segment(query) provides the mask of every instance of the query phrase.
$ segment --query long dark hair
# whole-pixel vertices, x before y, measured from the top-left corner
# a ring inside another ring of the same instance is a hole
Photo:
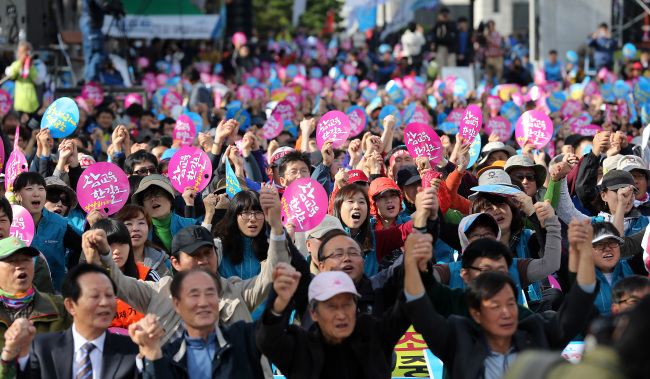
[[[233,264],[238,264],[242,262],[244,253],[243,238],[246,238],[240,230],[237,219],[240,213],[247,210],[258,211],[262,212],[261,206],[258,193],[250,190],[242,190],[233,197],[225,214],[222,220],[217,223],[214,228],[213,235],[221,240],[223,249],[223,255],[228,257]],[[266,234],[266,221],[258,235],[252,239],[252,243],[255,256],[258,260],[262,261],[266,259],[269,246]]]
[[[512,217],[510,228],[511,234],[517,231],[524,228],[524,222],[519,209],[510,199],[502,196],[484,193],[479,192],[470,204],[470,214],[479,213],[484,213],[486,209],[491,208],[492,205],[498,206],[504,204],[508,205],[511,211]]]
[[[92,230],[100,229],[106,231],[107,239],[109,245],[114,243],[127,244],[129,247],[129,254],[123,267],[123,274],[132,278],[139,279],[139,275],[135,260],[129,231],[122,221],[112,218],[102,218],[96,222],[92,228]]]
[[[370,220],[371,217],[370,212],[370,204],[368,194],[363,191],[357,186],[353,184],[348,184],[339,190],[333,200],[333,216],[338,218],[342,225],[347,226],[342,219],[341,212],[341,207],[344,201],[354,196],[358,193],[362,194],[365,200],[367,205],[366,218],[362,225],[360,226],[356,240],[359,242],[364,251],[368,251],[373,250],[373,238]]]

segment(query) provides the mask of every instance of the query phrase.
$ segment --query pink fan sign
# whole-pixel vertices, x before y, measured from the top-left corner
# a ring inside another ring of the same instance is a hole
[[[444,84],[445,84],[444,89],[446,93],[453,93],[453,92],[455,85],[455,78],[452,76],[446,76]]]
[[[0,112],[3,116],[5,115],[11,110],[12,106],[12,102],[11,97],[8,92],[3,89],[0,89]]]
[[[319,93],[322,91],[323,87],[323,83],[320,79],[316,78],[312,78],[310,79],[309,79],[307,87],[313,92],[315,93]]]
[[[143,101],[142,97],[138,94],[131,93],[133,94],[130,94],[126,95],[124,102],[125,106],[127,109],[130,105],[135,104],[143,105]]]
[[[4,167],[4,161],[5,153],[4,144],[2,139],[0,136],[0,171],[1,173]]]
[[[364,129],[366,125],[367,121],[367,117],[364,112],[363,108],[354,108],[347,113],[348,119],[349,119],[351,128],[350,129],[349,137],[355,137],[361,133]]]
[[[415,81],[411,87],[411,91],[413,96],[418,99],[422,98],[426,92],[426,88],[423,84]]]
[[[82,109],[88,113],[89,111],[88,105],[86,101],[83,97],[79,96],[78,95],[75,99],[75,102],[80,109]]]
[[[194,147],[184,147],[174,153],[170,160],[168,171],[170,180],[176,190],[183,193],[186,187],[193,188],[197,193],[203,190],[210,182],[212,175],[212,164],[207,154],[201,149]]]
[[[149,66],[150,62],[148,58],[146,57],[139,57],[137,60],[138,65],[143,68],[147,68]]]
[[[272,114],[279,114],[282,119],[286,121],[290,121],[293,122],[294,114],[294,107],[288,100],[283,100],[278,103],[273,110]]]
[[[296,180],[289,185],[283,194],[281,201],[282,217],[281,215],[283,226],[290,222],[295,225],[295,231],[303,232],[308,231],[316,227],[322,222],[327,211],[328,198],[324,188],[318,181],[310,178],[302,178]]]
[[[23,153],[18,150],[14,147],[15,150],[11,153],[8,159],[5,169],[5,190],[9,191],[13,189],[13,184],[16,178],[20,173],[28,171],[29,167],[28,166],[27,161]]]
[[[340,146],[348,139],[351,128],[350,122],[345,113],[338,111],[330,111],[321,117],[317,126],[317,142],[319,149],[322,148],[325,143],[329,141],[332,143],[332,148],[336,148]]]
[[[506,142],[510,138],[512,129],[510,123],[505,118],[500,116],[496,116],[489,119],[485,126],[485,133],[489,135],[493,133],[499,136],[500,142]]]
[[[551,120],[544,112],[537,110],[531,110],[524,113],[517,122],[515,128],[515,134],[518,144],[523,147],[527,143],[533,143],[537,149],[542,149],[547,145],[551,138],[553,133],[553,126]]]
[[[356,73],[356,69],[352,64],[348,63],[347,63],[343,65],[343,69],[342,70],[345,76],[354,76]]]
[[[30,213],[23,207],[19,205],[12,205],[13,219],[10,228],[10,236],[20,239],[28,246],[30,246],[34,236],[35,228],[33,219]]]
[[[464,108],[456,108],[450,112],[448,116],[447,121],[453,123],[460,128],[461,121],[463,117],[465,110]]]
[[[597,83],[595,81],[591,81],[585,85],[584,90],[585,95],[592,97],[599,94],[600,93],[598,87]]]
[[[582,107],[579,101],[575,100],[568,100],[562,105],[561,110],[562,118],[571,117],[577,112],[581,111]]]
[[[97,106],[103,102],[104,98],[104,94],[102,88],[96,83],[92,82],[88,82],[82,87],[81,94],[82,97],[87,100],[93,100],[93,105]]]
[[[516,92],[511,94],[511,98],[514,103],[519,107],[520,107],[523,105],[524,99],[522,94],[518,92]]]
[[[299,95],[293,92],[287,95],[284,100],[290,102],[294,109],[299,107],[300,103],[300,99]]]
[[[233,34],[232,39],[233,44],[238,45],[245,45],[247,41],[247,36],[242,32],[237,32]]]
[[[253,93],[250,87],[246,86],[247,85],[242,85],[237,89],[236,94],[237,98],[243,102],[245,102],[253,98]]]
[[[605,107],[605,118],[606,122],[607,122],[611,124],[612,121],[611,110],[609,106],[609,105],[606,104]]]
[[[219,109],[220,108],[221,108],[222,101],[222,97],[220,93],[215,91],[214,98],[215,107]]]
[[[274,138],[278,136],[282,132],[284,124],[282,117],[277,113],[275,113],[270,116],[265,124],[264,124],[262,132],[262,138],[269,140]]]
[[[412,116],[409,121],[409,123],[420,123],[428,125],[429,119],[429,115],[423,108],[417,107],[416,108]]]
[[[602,131],[602,128],[596,125],[590,124],[586,125],[575,125],[577,126],[572,125],[571,133],[574,134],[579,134],[583,136],[594,136],[598,133]]]
[[[493,116],[497,115],[504,103],[502,99],[498,96],[494,96],[492,95],[487,97],[486,103],[490,111],[490,114]]]
[[[338,89],[335,89],[332,96],[334,100],[343,101],[347,97],[347,93],[344,89],[340,88],[336,88]]]
[[[114,164],[106,162],[98,162],[84,170],[78,183],[76,189],[79,203],[84,210],[88,213],[96,209],[104,216],[108,216],[113,214],[120,210],[126,203],[129,197],[129,193],[130,189],[128,179],[126,175],[121,168]]]
[[[432,167],[435,167],[441,159],[444,153],[444,151],[441,140],[435,131],[431,128],[424,124],[418,123],[411,123],[406,126],[404,133],[404,139],[409,153],[414,158],[422,156],[428,158]]]
[[[629,109],[628,104],[624,103],[620,103],[622,104],[619,104],[617,109],[617,113],[619,117],[629,117],[630,112]]]
[[[254,100],[255,99],[265,99],[266,97],[266,91],[261,87],[254,87],[252,90]]]
[[[196,131],[194,123],[190,117],[186,115],[181,115],[177,120],[174,127],[173,134],[173,143],[179,143],[181,147],[190,146],[196,136]]]
[[[169,92],[165,93],[162,100],[162,104],[164,108],[171,109],[177,105],[182,105],[182,101],[183,101],[182,97],[179,93],[170,90]]]
[[[461,120],[459,128],[460,136],[466,141],[473,141],[476,136],[479,132],[482,126],[482,120],[481,109],[476,105],[469,105],[466,109]]]

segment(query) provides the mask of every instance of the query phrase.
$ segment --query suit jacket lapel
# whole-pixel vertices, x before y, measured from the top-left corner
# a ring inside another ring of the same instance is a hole
[[[58,378],[63,378],[67,379],[72,377],[72,365],[74,361],[74,341],[71,327],[61,334],[61,337],[58,346],[52,346],[52,354],[54,369]]]
[[[117,370],[118,369],[123,358],[124,354],[120,352],[119,347],[120,349],[119,343],[116,339],[112,334],[107,332],[104,347],[102,358],[102,367],[101,378],[114,378]]]

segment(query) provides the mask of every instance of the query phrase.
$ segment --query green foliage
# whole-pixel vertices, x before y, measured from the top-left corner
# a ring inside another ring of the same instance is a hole
[[[255,27],[262,36],[266,36],[269,31],[273,31],[277,34],[286,28],[294,32],[291,24],[293,5],[294,0],[253,0],[254,8]],[[339,14],[344,2],[337,0],[307,0],[306,12],[300,17],[299,26],[305,26],[309,32],[313,32],[320,33],[325,24],[329,10],[333,9],[335,13],[335,24],[341,21]]]

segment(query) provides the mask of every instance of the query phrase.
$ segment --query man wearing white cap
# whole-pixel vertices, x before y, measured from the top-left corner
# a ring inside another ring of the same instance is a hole
[[[310,314],[316,325],[315,330],[309,331],[301,327],[288,324],[290,314],[287,307],[297,287],[300,276],[293,268],[284,266],[274,269],[274,289],[278,296],[273,303],[269,303],[257,326],[256,343],[261,352],[288,378],[359,378],[390,378],[393,348],[410,325],[402,302],[398,301],[392,309],[379,319],[365,314],[357,315],[356,304],[360,296],[350,276],[344,272],[332,271],[319,274],[311,281],[308,292]],[[432,254],[432,237],[425,234],[412,234],[406,244],[407,254],[419,256],[418,265],[425,264]],[[360,250],[349,248],[344,254],[360,254]],[[410,299],[406,302],[419,301],[420,297]]]

